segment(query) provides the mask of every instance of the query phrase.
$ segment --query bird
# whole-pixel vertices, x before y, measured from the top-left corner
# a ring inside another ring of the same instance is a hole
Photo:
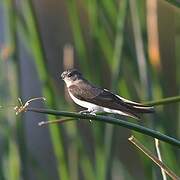
[[[153,113],[154,111],[154,107],[152,106],[146,106],[140,103],[134,102],[126,99],[106,89],[101,88],[94,85],[84,78],[81,72],[76,69],[72,68],[74,69],[68,69],[64,71],[61,75],[62,81],[63,79],[67,87],[68,92],[73,101],[80,106],[86,108],[85,110],[79,112],[82,113],[88,113],[94,115],[101,112],[109,113],[114,114],[118,114],[122,116],[125,116],[137,119],[140,119],[140,114],[149,113]]]

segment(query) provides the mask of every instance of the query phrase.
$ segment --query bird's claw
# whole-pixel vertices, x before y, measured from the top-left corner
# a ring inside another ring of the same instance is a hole
[[[95,117],[96,113],[94,111],[85,110],[78,112],[81,114],[87,114],[94,115]],[[92,120],[90,118],[89,122],[92,123]]]
[[[81,114],[87,114],[94,115],[95,117],[96,113],[94,111],[85,110],[78,112]]]
[[[79,114],[87,114],[91,113],[87,110],[82,110],[84,111],[80,111]]]

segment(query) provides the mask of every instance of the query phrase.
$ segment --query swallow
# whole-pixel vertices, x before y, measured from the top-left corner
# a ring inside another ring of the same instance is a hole
[[[61,77],[64,81],[67,87],[68,92],[73,101],[80,106],[86,108],[86,110],[80,112],[83,113],[89,113],[95,115],[99,112],[103,112],[117,114],[137,119],[140,119],[140,114],[149,113],[153,113],[154,111],[154,107],[150,106],[146,106],[140,103],[134,102],[126,99],[117,95],[110,91],[109,90],[98,87],[95,86],[85,79],[81,73],[76,69],[68,69],[61,74]]]

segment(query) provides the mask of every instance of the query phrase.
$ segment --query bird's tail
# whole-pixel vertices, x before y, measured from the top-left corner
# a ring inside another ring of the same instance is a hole
[[[132,111],[133,110],[137,113],[154,113],[155,111],[154,107],[152,106],[137,105],[136,105],[130,106],[132,107]]]
[[[117,95],[116,96],[119,100],[120,98],[121,104],[120,102],[121,106],[123,101],[124,102],[123,106],[125,107],[123,110],[125,116],[127,116],[137,119],[141,119],[140,114],[147,113],[151,113],[155,112],[155,110],[153,106],[151,106],[143,105],[143,104],[128,100],[124,98]],[[118,114],[120,114],[119,112]]]
[[[128,100],[117,95],[116,96],[122,100],[123,102],[124,100],[124,102],[129,108],[130,109],[135,112],[138,113],[154,113],[155,111],[154,107],[153,106],[143,105],[143,104]]]
[[[138,105],[134,106],[131,105],[129,108],[129,112],[126,114],[130,117],[132,117],[136,119],[140,120],[141,118],[140,114],[149,113],[154,113],[155,112],[154,107],[150,106],[145,106],[143,105],[139,106],[141,105],[137,106]]]

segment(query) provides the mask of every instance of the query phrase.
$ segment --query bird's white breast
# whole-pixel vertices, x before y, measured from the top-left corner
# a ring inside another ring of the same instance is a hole
[[[74,96],[73,95],[73,94],[69,92],[70,96],[76,104],[80,105],[80,106],[85,108],[92,109],[99,107],[98,106],[89,102],[85,102],[87,101],[80,100]]]
[[[92,103],[80,100],[74,96],[73,97],[72,93],[69,92],[70,96],[73,100],[74,102],[82,107],[87,108],[89,110],[93,110],[97,112],[103,112],[112,113],[128,116],[132,116],[130,115],[129,115],[126,113],[119,110],[116,110],[100,106],[93,104]]]

